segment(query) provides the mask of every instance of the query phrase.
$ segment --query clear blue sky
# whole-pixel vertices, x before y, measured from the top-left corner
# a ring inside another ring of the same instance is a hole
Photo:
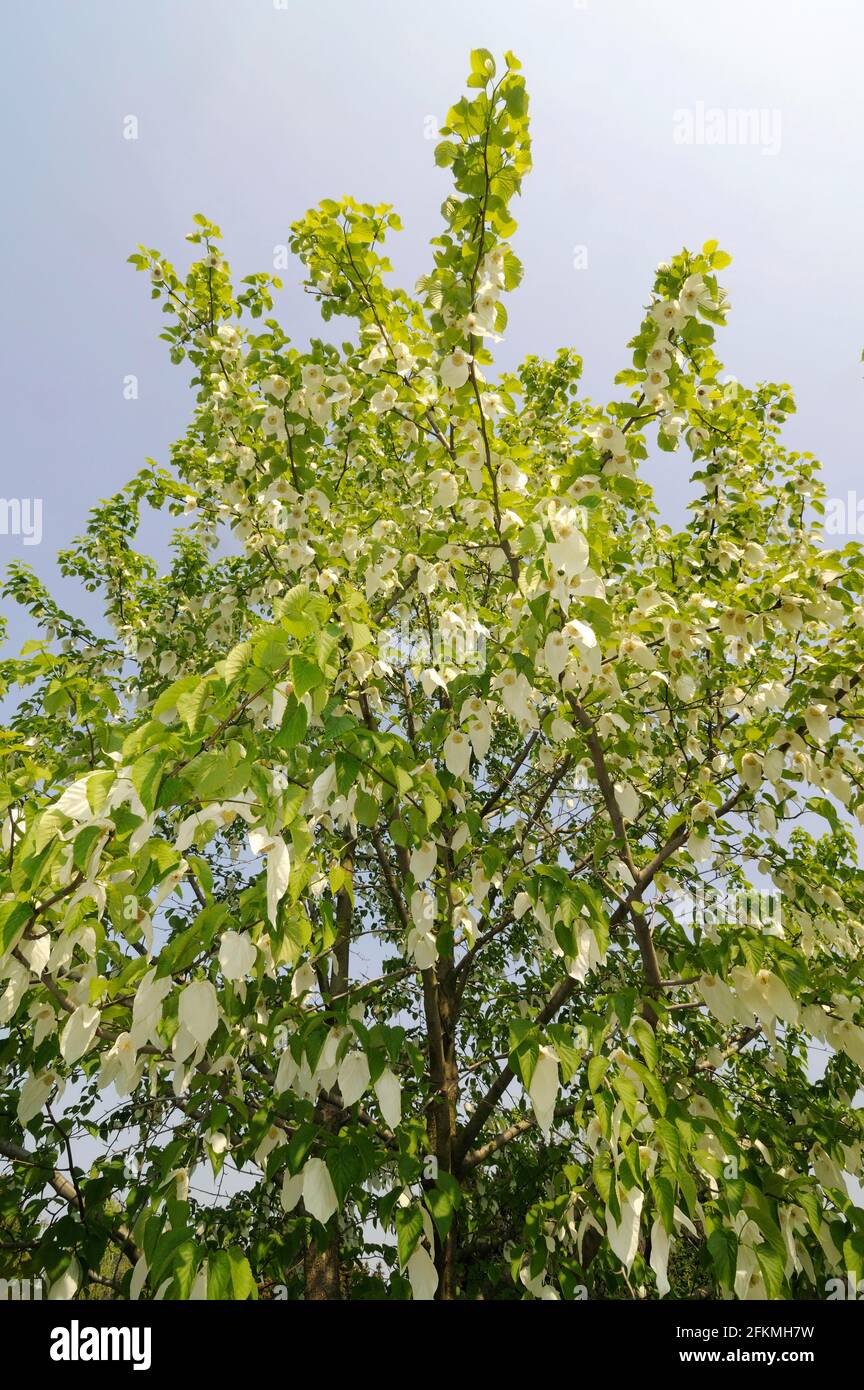
[[[91,502],[119,488],[150,456],[161,462],[190,415],[184,371],[169,364],[145,280],[124,263],[140,240],[184,265],[192,213],[201,210],[223,225],[227,252],[239,275],[268,267],[293,218],[324,196],[344,194],[395,203],[407,225],[394,250],[395,269],[410,286],[423,268],[448,176],[433,166],[430,129],[460,93],[472,45],[520,55],[531,92],[535,166],[517,214],[526,279],[513,301],[502,363],[571,343],[584,355],[588,393],[607,401],[658,261],[714,236],[736,257],[726,276],[734,311],[720,346],[729,370],[742,380],[771,379],[792,382],[801,407],[789,437],[822,457],[831,491],[860,485],[861,347],[864,343],[861,238],[864,10],[855,0],[729,0],[710,5],[690,0],[444,0],[424,6],[387,0],[276,0],[45,0],[10,0],[3,6],[6,212],[1,225],[5,331],[0,339],[3,429],[0,495],[42,497],[45,535],[39,548],[0,535],[0,562],[23,557],[53,581],[55,552],[80,530]],[[763,111],[774,152],[757,145],[676,144],[674,112],[703,109]],[[289,273],[279,309],[296,342],[316,331],[315,311]],[[665,455],[657,472],[659,497],[672,520],[681,518],[686,463]],[[123,377],[139,377],[139,400],[123,400]],[[137,117],[139,139],[123,139],[124,117]],[[576,245],[587,248],[587,269],[573,269]]]

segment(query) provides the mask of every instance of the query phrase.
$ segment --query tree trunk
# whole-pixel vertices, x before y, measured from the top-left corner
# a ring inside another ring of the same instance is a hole
[[[315,1240],[309,1239],[304,1256],[304,1297],[306,1301],[331,1301],[340,1300],[342,1296],[340,1277],[339,1236],[337,1228],[332,1235],[328,1245],[321,1247]]]
[[[452,957],[445,957],[439,963],[436,994],[441,1028],[441,1101],[435,1108],[436,1140],[436,1155],[440,1169],[456,1177],[454,1147],[457,1129],[458,1067],[456,1044],[457,993]],[[457,1216],[455,1212],[447,1237],[442,1241],[436,1232],[435,1260],[439,1278],[436,1298],[444,1302],[457,1298]]]
[[[456,1026],[458,1014],[458,994],[452,955],[452,931],[447,948],[443,950],[436,966],[421,970],[424,1013],[426,1025],[430,1076],[434,1097],[427,1114],[427,1130],[430,1152],[436,1161],[438,1170],[455,1176],[455,1142],[457,1131],[458,1063],[456,1049]],[[455,1214],[447,1238],[442,1241],[436,1228],[433,1253],[438,1277],[436,1300],[449,1301],[456,1298],[457,1280],[457,1238]],[[408,853],[403,847],[397,847],[397,858],[403,878],[407,879],[410,872]],[[452,898],[448,888],[450,919],[452,923]],[[430,1178],[425,1184],[433,1188],[436,1182]]]
[[[333,1217],[327,1243],[322,1245],[312,1238],[308,1240],[304,1256],[305,1301],[333,1301],[342,1299],[340,1245],[338,1217]],[[338,995],[348,988],[352,916],[353,916],[350,893],[343,887],[337,895],[337,912],[338,938],[334,944],[333,959],[329,982],[325,985],[331,996]],[[334,1130],[339,1124],[339,1107],[319,1097],[316,1106],[316,1124],[327,1130]],[[353,841],[347,836],[341,866],[349,877],[353,871],[352,849]]]

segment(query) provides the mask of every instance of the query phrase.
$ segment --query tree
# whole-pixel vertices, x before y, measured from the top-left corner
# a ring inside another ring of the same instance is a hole
[[[256,273],[233,285],[216,226],[199,215],[189,239],[199,253],[185,277],[147,247],[131,257],[164,309],[171,360],[192,364],[195,414],[167,469],[150,466],[92,513],[86,535],[62,556],[63,571],[102,597],[109,636],[65,613],[23,565],[11,568],[5,593],[28,609],[41,635],[0,668],[19,705],[3,732],[0,1020],[5,1025],[0,1148],[26,1229],[39,1225],[44,1261],[83,1282],[113,1247],[123,1296],[369,1298],[663,1297],[679,1269],[691,1289],[744,1296],[803,1297],[863,1265],[864,1223],[842,1176],[861,1174],[861,884],[849,824],[862,820],[862,551],[824,549],[818,464],[780,442],[793,402],[788,386],[722,384],[713,340],[728,311],[718,276],[730,259],[713,241],[660,266],[613,402],[603,408],[577,396],[581,359],[569,349],[492,380],[492,346],[507,329],[506,296],[521,280],[511,207],[530,165],[526,91],[516,58],[479,51],[434,155],[454,180],[429,270],[411,294],[389,287],[383,238],[400,225],[391,207],[328,199],[292,227],[292,242],[325,322],[354,321],[348,340],[294,348],[271,312],[276,277]],[[685,530],[660,524],[644,466],[655,446],[665,468],[692,467],[698,494]],[[167,574],[133,546],[143,504],[178,517]],[[206,1166],[240,1169],[252,1187],[214,1205],[195,1195]],[[85,1130],[103,1146],[92,1167],[76,1167],[73,1143]]]

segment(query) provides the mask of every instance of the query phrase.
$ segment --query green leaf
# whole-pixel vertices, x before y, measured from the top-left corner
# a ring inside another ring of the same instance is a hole
[[[279,748],[288,751],[301,743],[306,733],[308,722],[308,714],[305,706],[292,695],[287,702],[280,730],[275,741]]]
[[[291,677],[295,695],[299,700],[306,693],[322,684],[325,678],[318,666],[306,657],[301,655],[296,655],[291,660]]]
[[[223,903],[214,903],[204,907],[187,929],[172,937],[158,955],[157,975],[161,977],[173,971],[186,970],[203,953],[210,949],[216,933],[228,925],[228,906]]]
[[[635,1005],[636,991],[632,988],[627,988],[616,993],[612,999],[613,1008],[624,1030],[629,1026]]]
[[[725,1227],[718,1226],[708,1235],[707,1246],[718,1283],[726,1289],[732,1289],[735,1277],[738,1241],[735,1232]]]
[[[654,1031],[645,1019],[638,1017],[632,1020],[630,1030],[638,1045],[648,1067],[652,1072],[656,1071],[658,1060],[658,1050],[657,1041]]]
[[[436,147],[434,153],[435,164],[441,167],[447,167],[453,163],[458,154],[458,146],[452,142],[446,140],[439,143]]]
[[[343,1138],[329,1149],[325,1156],[326,1165],[331,1177],[340,1205],[344,1203],[351,1188],[361,1182],[365,1175],[365,1166],[359,1152],[350,1140]]]
[[[424,1199],[442,1242],[447,1237],[457,1208],[461,1198],[461,1190],[457,1181],[448,1172],[440,1171],[437,1178],[435,1187],[427,1191]]]
[[[228,655],[224,663],[224,679],[227,685],[231,685],[246,667],[251,663],[253,647],[251,641],[244,641],[237,645]]]
[[[104,804],[108,794],[116,779],[113,769],[101,772],[97,772],[88,777],[87,784],[87,797],[90,808],[94,815],[98,815]]]
[[[843,1267],[847,1274],[851,1274],[856,1281],[860,1281],[864,1267],[864,1233],[853,1233],[843,1241]]]
[[[553,1025],[547,1027],[547,1034],[554,1047],[559,1060],[561,1079],[564,1084],[568,1083],[580,1066],[583,1056],[583,1050],[574,1042],[571,1030],[564,1025]]]
[[[481,76],[485,79],[495,78],[496,66],[493,56],[489,50],[484,48],[479,48],[471,51],[470,56],[470,62],[471,72]]]
[[[524,83],[520,78],[507,84],[503,91],[505,103],[510,114],[518,118],[524,117],[528,109],[528,98]]]
[[[92,852],[96,844],[105,833],[102,826],[86,826],[75,838],[73,849],[73,863],[81,872],[85,873]]]
[[[29,919],[33,910],[29,902],[19,901],[8,901],[0,905],[0,956],[4,955],[15,946]]]
[[[756,1248],[756,1255],[763,1276],[768,1300],[774,1300],[780,1298],[783,1291],[785,1280],[784,1270],[786,1261],[780,1251],[768,1244],[762,1244]]]
[[[289,634],[298,639],[303,639],[317,632],[326,619],[329,611],[329,605],[325,595],[311,591],[306,585],[298,585],[291,589],[277,604],[275,610],[281,624]]]
[[[158,720],[160,716],[176,708],[179,697],[199,684],[200,677],[195,674],[183,677],[169,685],[157,698],[149,712],[153,720]]]
[[[287,664],[289,652],[291,647],[288,637],[281,631],[275,632],[271,631],[262,640],[255,642],[253,649],[253,660],[256,667],[270,673],[276,673]]]
[[[235,1247],[229,1247],[226,1253],[228,1258],[233,1299],[238,1301],[251,1300],[257,1300],[258,1296],[257,1286],[248,1260],[241,1250]]]
[[[538,1028],[529,1019],[516,1019],[510,1023],[510,1064],[519,1076],[525,1089],[529,1088],[538,1059],[541,1040]]]
[[[131,780],[147,813],[151,814],[155,809],[167,754],[164,748],[157,747],[146,752],[133,763],[130,772]]]
[[[177,712],[191,734],[200,718],[202,708],[211,684],[206,680],[200,682],[192,689],[180,695],[177,701]]]
[[[596,1092],[599,1088],[606,1074],[609,1064],[609,1058],[603,1055],[595,1055],[588,1061],[587,1074],[589,1087],[592,1092]]]
[[[161,1234],[149,1262],[148,1278],[154,1290],[159,1287],[173,1263],[178,1248],[191,1239],[192,1233],[187,1227],[181,1226],[176,1229],[170,1229]]]
[[[424,792],[422,798],[423,806],[427,824],[429,828],[437,821],[441,814],[442,810],[442,806],[440,801],[436,796],[429,792]]]
[[[200,856],[187,851],[186,857],[202,889],[207,897],[212,897],[213,891],[213,879],[211,867],[208,861]]]
[[[168,1292],[168,1297],[173,1300],[185,1301],[189,1298],[201,1259],[201,1251],[194,1239],[186,1239],[174,1251],[173,1266],[173,1282]]]
[[[418,1243],[423,1231],[423,1223],[422,1214],[419,1208],[413,1204],[408,1207],[397,1206],[395,1210],[395,1220],[397,1235],[397,1248],[400,1265],[404,1267]]]
[[[232,1266],[227,1250],[219,1249],[208,1254],[207,1261],[207,1301],[228,1301],[233,1299],[233,1289]]]
[[[355,813],[358,823],[366,827],[374,827],[378,820],[380,812],[379,804],[374,797],[364,790],[358,790],[355,801]]]
[[[657,1173],[649,1181],[664,1228],[667,1234],[672,1234],[674,1226],[675,1187],[668,1177],[661,1173]]]
[[[674,1174],[678,1177],[681,1162],[682,1146],[681,1137],[677,1128],[672,1122],[664,1118],[658,1118],[655,1122],[655,1131],[660,1142],[665,1156]]]
[[[190,763],[184,774],[200,799],[206,801],[235,796],[245,789],[248,783],[249,769],[245,763],[234,765],[227,753],[222,751],[211,751],[201,754]]]

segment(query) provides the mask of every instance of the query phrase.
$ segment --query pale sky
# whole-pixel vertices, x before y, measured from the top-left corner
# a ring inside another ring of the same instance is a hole
[[[186,266],[192,214],[201,210],[222,225],[227,253],[238,274],[269,268],[292,220],[325,195],[394,202],[407,228],[394,244],[394,269],[408,286],[424,268],[449,176],[433,166],[431,131],[463,89],[470,47],[512,48],[522,60],[531,98],[535,167],[516,210],[526,280],[512,299],[502,365],[571,344],[585,357],[585,391],[605,403],[659,261],[714,236],[736,259],[724,275],[734,310],[719,346],[729,372],[744,381],[771,379],[792,383],[800,406],[788,438],[822,457],[831,493],[859,486],[864,287],[861,266],[863,8],[854,0],[725,0],[722,5],[683,0],[439,0],[429,5],[350,0],[82,0],[6,0],[2,20],[9,59],[4,77],[7,209],[1,225],[5,331],[0,342],[4,429],[0,497],[42,498],[43,543],[0,534],[0,562],[21,557],[53,581],[55,552],[79,532],[91,503],[122,486],[150,456],[162,464],[192,410],[184,368],[173,368],[158,338],[161,319],[145,283],[124,261],[140,241]],[[753,110],[767,138],[754,144],[676,144],[676,111],[693,115]],[[318,330],[315,309],[289,271],[278,309],[297,344]],[[681,519],[687,467],[683,457],[664,455],[654,474],[669,519]],[[140,398],[124,401],[123,380],[137,375]],[[123,139],[127,116],[138,119],[138,140]],[[71,585],[61,585],[64,602],[76,604]]]

